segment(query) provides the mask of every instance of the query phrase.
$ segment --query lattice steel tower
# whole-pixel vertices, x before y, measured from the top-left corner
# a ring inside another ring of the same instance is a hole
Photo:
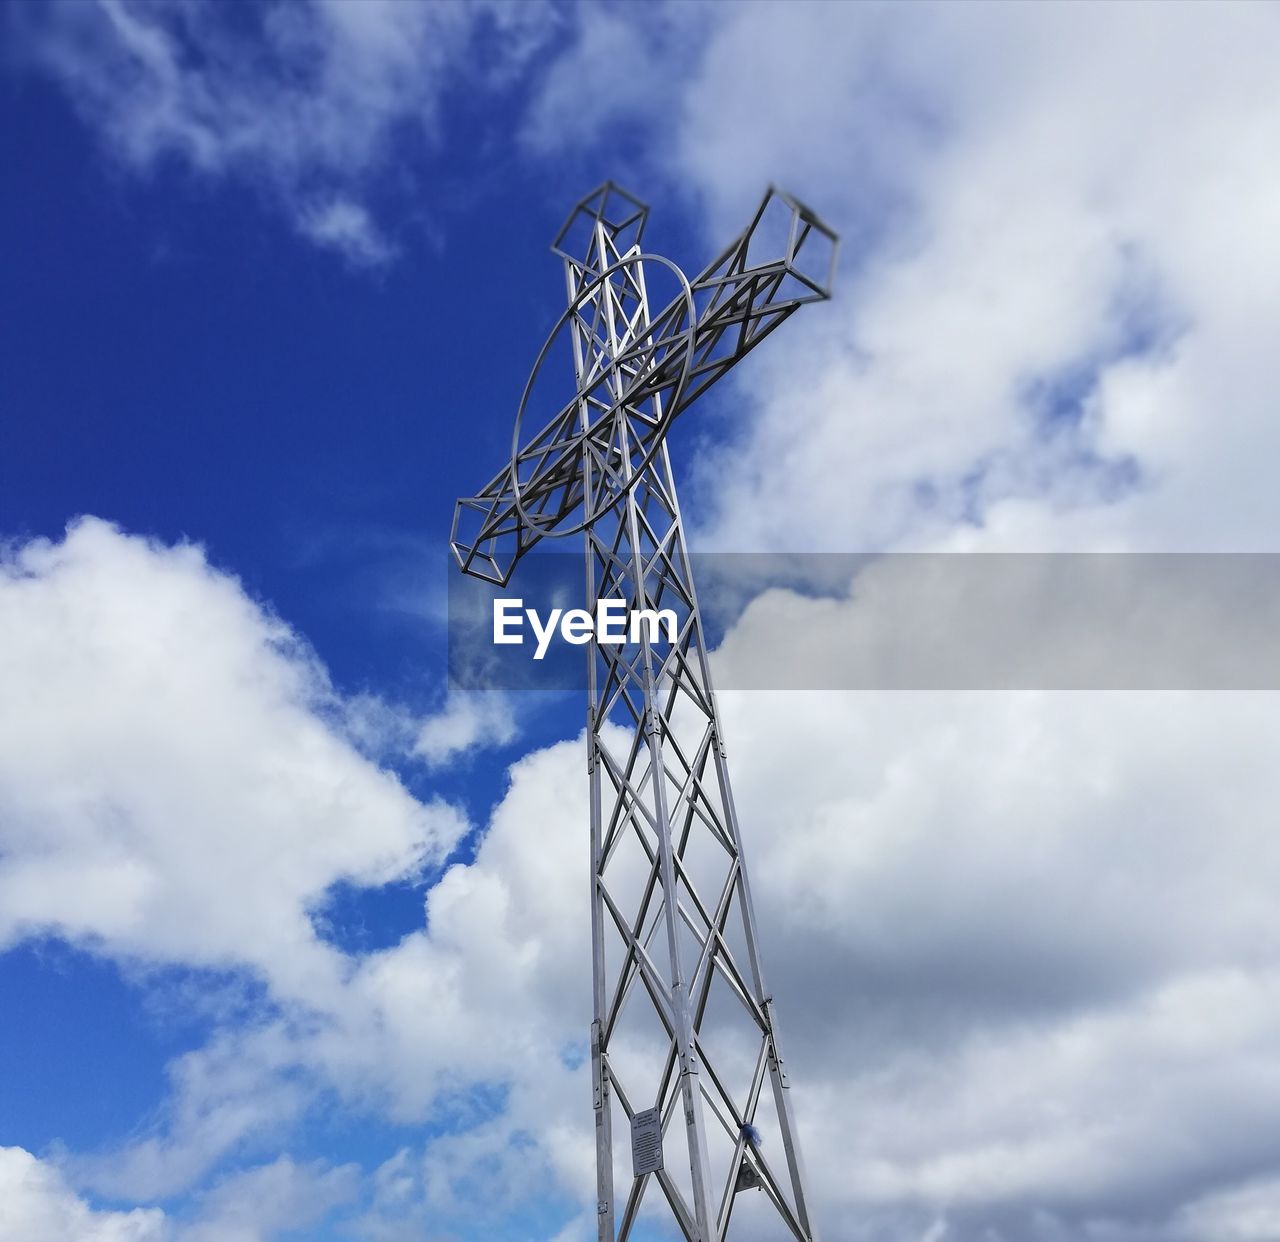
[[[829,298],[837,238],[807,207],[771,188],[747,229],[692,282],[667,260],[639,249],[648,208],[609,182],[580,202],[552,246],[564,263],[569,305],[534,366],[517,415],[511,460],[480,493],[457,503],[451,545],[462,571],[500,585],[507,582],[519,558],[542,537],[584,533],[587,606],[617,598],[631,609],[673,609],[679,622],[675,641],[641,631],[632,643],[588,645],[588,748],[594,1008],[591,1048],[596,1126],[599,1242],[667,1235],[673,1221],[688,1242],[719,1242],[731,1236],[815,1240],[773,1003],[764,979],[752,901],[702,627],[665,439],[672,420],[801,305]],[[545,365],[558,352],[577,380],[571,400],[539,396]],[[660,283],[673,293],[653,317],[649,297]],[[654,1181],[663,1193],[641,1206]],[[613,1147],[625,1125],[631,1140]]]

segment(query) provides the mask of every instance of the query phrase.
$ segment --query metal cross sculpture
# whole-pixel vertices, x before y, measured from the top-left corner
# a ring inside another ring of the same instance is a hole
[[[588,747],[594,1014],[590,1042],[597,1144],[599,1242],[639,1238],[641,1216],[674,1222],[687,1242],[724,1242],[733,1219],[735,1236],[815,1241],[774,1006],[764,979],[752,900],[703,633],[666,443],[672,420],[801,305],[830,297],[837,237],[804,205],[771,188],[746,230],[692,282],[673,263],[639,248],[648,208],[609,182],[580,202],[552,246],[565,268],[569,306],[541,352],[519,405],[511,460],[477,495],[458,500],[450,545],[463,572],[504,586],[520,558],[543,537],[584,533],[587,606],[594,616],[598,600],[622,600],[629,609],[672,609],[678,618],[675,637],[638,632],[620,646],[591,640],[588,650]],[[539,406],[544,363],[560,350],[572,364],[577,391]],[[650,293],[661,283],[673,292],[657,315],[650,314]],[[613,1137],[624,1125],[630,1133],[615,1157]]]

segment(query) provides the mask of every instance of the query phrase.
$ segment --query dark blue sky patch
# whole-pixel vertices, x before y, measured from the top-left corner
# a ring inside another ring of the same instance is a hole
[[[40,938],[0,954],[0,996],[4,997],[0,1038],[0,1145],[18,1145],[38,1153],[57,1143],[73,1148],[93,1147],[126,1137],[136,1126],[139,1115],[157,1108],[170,1090],[164,1067],[170,1059],[203,1043],[211,1024],[186,1010],[179,1017],[160,1000],[144,1005],[135,983],[126,978],[115,964],[58,940]]]
[[[424,930],[426,925],[425,903],[426,883],[414,879],[374,888],[359,886],[343,880],[331,887],[311,914],[312,927],[320,938],[346,954],[358,956],[395,946],[407,935]]]

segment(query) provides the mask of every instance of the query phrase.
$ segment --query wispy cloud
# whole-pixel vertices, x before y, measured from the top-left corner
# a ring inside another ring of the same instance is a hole
[[[439,765],[480,744],[507,744],[516,735],[516,726],[510,705],[502,696],[458,694],[450,698],[441,712],[424,721],[418,731],[413,750],[430,764]]]
[[[428,767],[437,768],[475,749],[511,744],[519,732],[510,697],[500,693],[475,693],[455,692],[448,695],[439,710],[420,717],[375,695],[357,695],[346,701],[340,718],[347,735],[365,752],[377,756],[408,756],[425,762]]]
[[[298,220],[298,226],[303,235],[320,246],[335,251],[355,267],[378,268],[387,265],[395,256],[396,250],[384,236],[365,207],[349,199],[336,198],[303,209]]]
[[[394,134],[404,126],[431,148],[441,133],[443,96],[465,71],[472,87],[501,87],[534,55],[547,29],[545,0],[481,0],[467,4],[399,3],[394,0],[326,0],[229,6],[217,0],[147,3],[130,0],[63,0],[8,13],[19,58],[57,79],[110,154],[129,169],[145,173],[170,160],[205,178],[238,178],[273,197],[302,235],[362,267],[382,267],[395,253],[375,220],[369,199],[394,152]],[[485,71],[476,71],[482,45]]]

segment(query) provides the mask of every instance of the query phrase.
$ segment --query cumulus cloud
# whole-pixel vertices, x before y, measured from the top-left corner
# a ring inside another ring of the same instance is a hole
[[[314,994],[277,1020],[224,1030],[208,1045],[183,1056],[170,1069],[172,1097],[147,1134],[118,1150],[65,1162],[79,1184],[113,1197],[148,1201],[195,1185],[217,1161],[246,1146],[280,1141],[316,1104],[337,1094],[348,1108],[413,1124],[431,1120],[444,1133],[376,1174],[363,1216],[370,1237],[399,1237],[406,1226],[467,1229],[520,1217],[531,1201],[551,1190],[589,1195],[594,1148],[580,1106],[591,1094],[581,1057],[566,1054],[584,1045],[589,1018],[588,929],[581,903],[584,840],[583,741],[537,751],[512,767],[510,789],[491,819],[472,863],[453,865],[429,893],[426,926],[392,946],[352,962],[341,987]]]
[[[1273,312],[1280,185],[1268,156],[1280,139],[1276,19],[1266,8],[1186,9],[903,9],[794,5],[725,7],[670,64],[662,34],[626,39],[627,10],[592,11],[532,115],[525,141],[542,154],[595,134],[579,89],[596,50],[633,53],[632,72],[672,92],[662,106],[623,90],[604,116],[648,134],[648,160],[700,195],[710,245],[739,226],[767,180],[792,186],[846,232],[839,302],[807,311],[746,363],[733,436],[709,436],[694,494],[708,541],[747,547],[1269,547],[1276,537]],[[852,1239],[1162,1242],[1273,1237],[1280,953],[1274,916],[1275,699],[1266,695],[723,695],[726,732],[801,1127],[827,1236]],[[0,661],[15,692],[0,703],[4,936],[48,928],[119,954],[251,967],[297,1008],[180,1062],[163,1133],[77,1175],[149,1194],[184,1181],[267,1122],[248,1106],[280,1081],[304,1085],[269,1111],[302,1116],[314,1082],[401,1120],[451,1116],[454,1128],[378,1170],[369,1236],[558,1185],[591,1202],[593,1147],[580,1043],[588,1016],[582,743],[536,751],[519,762],[471,863],[453,866],[430,892],[425,928],[356,961],[317,941],[306,911],[334,878],[373,884],[443,858],[461,826],[446,807],[422,807],[341,739],[351,718],[292,635],[190,549],[160,549],[89,522],[60,543],[12,551],[0,589]],[[226,67],[179,68],[176,12],[114,3],[70,19],[142,84],[113,100],[101,64],[63,59],[58,70],[137,165],[173,152],[211,175],[268,161],[289,189],[367,167],[413,63],[397,23],[457,22],[440,6],[335,6],[316,29],[368,69],[341,87],[319,76],[295,99],[310,133],[268,94],[250,126],[225,99]],[[746,660],[809,630],[857,633],[860,601],[796,600],[785,616],[748,610],[724,654]],[[456,703],[412,735],[429,761],[504,726]],[[352,130],[335,120],[355,89],[367,91]],[[303,37],[274,9],[272,48]]]
[[[1182,1239],[1212,1217],[1223,1238],[1263,1217],[1263,1191],[1250,1187],[1276,1138],[1270,1066],[1280,1048],[1280,945],[1271,908],[1280,868],[1266,809],[1275,804],[1275,698],[1264,695],[723,695],[726,729],[772,978],[822,1221],[840,1237],[1073,1237]],[[274,1143],[334,1091],[352,1108],[443,1127],[432,1141],[379,1172],[359,1213],[371,1238],[419,1227],[493,1230],[550,1192],[590,1201],[593,1155],[583,1043],[589,1012],[582,740],[564,742],[522,758],[469,863],[453,865],[429,892],[425,926],[387,949],[345,960],[303,928],[309,885],[292,886],[288,936],[260,921],[253,889],[218,921],[179,941],[156,913],[179,892],[186,909],[203,911],[253,867],[296,870],[251,835],[218,823],[220,863],[159,866],[146,801],[113,784],[109,800],[82,795],[107,767],[88,744],[95,715],[114,720],[110,771],[142,770],[164,724],[167,779],[211,796],[177,738],[182,720],[162,684],[174,678],[179,701],[208,703],[194,749],[225,764],[249,762],[224,737],[265,714],[272,729],[250,740],[297,784],[297,804],[316,816],[311,767],[288,759],[296,736],[385,812],[392,862],[384,862],[377,831],[336,853],[323,817],[310,821],[318,859],[374,878],[416,863],[423,809],[340,741],[311,704],[332,695],[296,639],[190,548],[164,548],[85,522],[61,542],[11,552],[1,601],[28,592],[5,616],[5,646],[46,677],[46,699],[77,704],[66,773],[35,747],[42,730],[27,731],[22,769],[42,772],[43,801],[7,770],[9,801],[38,809],[55,864],[67,832],[112,861],[131,857],[154,878],[99,912],[88,900],[72,922],[52,885],[26,925],[96,936],[102,952],[242,964],[267,976],[276,1013],[222,1033],[172,1066],[173,1096],[151,1131],[119,1151],[64,1161],[74,1184],[143,1204],[192,1184],[247,1143]],[[749,609],[730,639],[739,650],[780,640],[772,625]],[[241,696],[237,729],[221,730],[214,686]],[[279,809],[262,834],[288,846],[291,818]],[[39,649],[60,640],[66,690]],[[29,866],[33,847],[17,839],[5,867]],[[236,787],[271,787],[250,765]],[[100,821],[82,809],[107,800],[113,812]],[[24,614],[41,617],[38,641],[21,625]],[[186,657],[160,675],[157,652]],[[276,958],[310,959],[306,975]],[[236,802],[227,821],[259,814]],[[334,1205],[351,1173],[333,1179]],[[187,837],[166,834],[175,855]]]
[[[0,1239],[4,1242],[32,1242],[36,1239],[74,1239],[78,1242],[170,1242],[171,1236],[164,1213],[157,1209],[136,1209],[128,1212],[96,1211],[69,1187],[58,1171],[19,1148],[0,1148]]]
[[[59,542],[39,540],[7,548],[0,570],[0,673],[8,690],[0,707],[0,890],[6,943],[52,933],[127,963],[245,972],[267,985],[261,1006],[235,1007],[211,1042],[172,1063],[170,1100],[139,1137],[117,1151],[66,1160],[80,1185],[145,1202],[182,1191],[247,1139],[280,1138],[324,1090],[411,1120],[476,1083],[522,1079],[578,1036],[565,990],[580,991],[581,926],[572,916],[578,869],[564,863],[581,821],[563,790],[580,791],[581,745],[555,748],[513,768],[512,787],[471,866],[453,867],[431,891],[430,926],[382,952],[351,959],[319,936],[311,914],[336,881],[375,887],[444,861],[467,824],[444,802],[421,803],[353,745],[386,742],[351,726],[390,717],[429,761],[441,763],[485,735],[510,733],[509,709],[500,701],[459,698],[422,724],[372,700],[343,701],[304,642],[190,545],[164,546],[85,518]],[[510,1030],[512,1007],[539,1014],[533,1030]]]
[[[702,196],[708,249],[740,226],[767,181],[795,188],[846,234],[839,300],[801,315],[741,368],[730,424],[713,409],[695,467],[692,513],[706,542],[735,548],[1269,549],[1275,540],[1273,295],[1280,182],[1255,154],[1280,141],[1279,28],[1264,8],[1234,8],[1210,29],[1188,9],[1169,22],[1148,10],[902,10],[793,5],[728,9],[673,63],[647,30],[630,42],[645,80],[670,93],[669,108],[620,107],[605,123],[646,129],[652,162]],[[826,1232],[845,1239],[1163,1239],[1266,1236],[1273,1202],[1266,1172],[1274,1149],[1277,942],[1270,896],[1278,877],[1266,816],[1277,795],[1268,751],[1278,710],[1272,695],[725,695],[726,728],[803,1135]],[[832,652],[882,621],[865,599],[814,601],[788,593],[744,615],[723,656],[748,668],[789,642]],[[550,76],[528,140],[542,152],[584,138],[572,91],[593,50],[623,43],[616,9],[593,23]],[[928,618],[946,642],[947,615]]]
[[[426,927],[388,949],[365,956],[351,982],[347,1028],[317,1035],[316,1046],[345,1079],[374,1089],[394,1083],[396,1097],[387,1104],[400,1117],[420,1116],[436,1092],[489,1082],[508,1083],[539,1096],[575,1071],[566,1065],[556,1072],[562,1047],[585,1038],[584,1007],[590,984],[581,967],[589,958],[579,900],[586,845],[580,832],[586,803],[583,742],[565,742],[533,753],[512,766],[510,787],[486,828],[472,863],[453,865],[428,894]],[[454,1101],[466,1113],[465,1100]]]
[[[344,701],[305,642],[190,545],[166,546],[84,518],[59,542],[39,540],[7,547],[0,563],[0,674],[7,691],[0,705],[0,935],[7,944],[51,933],[127,963],[245,972],[266,985],[265,1011],[237,1007],[222,1035],[171,1065],[172,1098],[151,1132],[111,1156],[72,1161],[83,1184],[145,1200],[187,1187],[248,1135],[280,1134],[325,1085],[411,1099],[406,1112],[419,1117],[442,1081],[469,1063],[468,1048],[484,1046],[479,1027],[454,1021],[455,1014],[497,1018],[506,977],[478,973],[489,949],[497,970],[503,953],[484,938],[476,961],[459,970],[465,937],[449,931],[449,896],[467,885],[469,872],[453,873],[433,893],[444,949],[418,935],[390,953],[358,964],[320,937],[313,915],[334,883],[375,887],[442,864],[468,825],[443,801],[419,802],[367,754],[418,748],[429,762],[442,762],[487,737],[511,735],[510,711],[500,700],[458,699],[424,722],[367,695]],[[474,918],[476,908],[463,903],[456,918]]]
[[[1277,701],[1270,695],[817,694],[794,696],[726,694],[727,733],[807,1150],[829,1228],[846,1237],[906,1237],[942,1212],[952,1238],[1025,1238],[1045,1212],[1072,1238],[1097,1220],[1154,1237],[1180,1237],[1170,1222],[1187,1200],[1264,1168],[1274,1140],[1269,1064],[1277,1052],[1279,944],[1269,896],[1280,863],[1264,823],[1276,793],[1266,740],[1276,730]]]
[[[7,551],[0,566],[0,673],[7,690],[0,707],[0,795],[3,860],[0,864],[0,942],[49,931],[142,960],[214,967],[247,965],[261,972],[282,995],[311,996],[333,985],[340,971],[338,956],[316,938],[308,912],[337,880],[374,887],[442,863],[466,828],[465,820],[446,803],[418,803],[391,773],[360,756],[336,725],[342,705],[312,652],[289,628],[247,596],[235,580],[212,569],[198,547],[157,545],[90,518],[74,525],[61,542],[34,541]]]
[[[20,1148],[0,1148],[0,1242],[157,1242],[263,1242],[318,1222],[336,1208],[350,1203],[357,1193],[357,1166],[328,1167],[322,1162],[298,1163],[287,1157],[229,1175],[199,1197],[194,1214],[184,1221],[155,1208],[120,1211],[97,1209],[75,1192],[59,1169]]]
[[[1210,24],[1195,10],[974,7],[913,9],[791,4],[742,6],[722,13],[672,79],[664,49],[643,61],[649,41],[637,36],[638,73],[670,90],[670,106],[634,108],[630,120],[647,128],[654,161],[704,202],[708,250],[742,227],[764,184],[777,180],[808,199],[845,234],[844,261],[835,304],[809,309],[742,366],[729,421],[716,422],[695,471],[699,504],[690,510],[719,547],[862,550],[896,546],[1231,548],[1269,548],[1277,515],[1266,463],[1274,440],[1275,353],[1270,348],[1271,290],[1280,261],[1274,229],[1280,181],[1259,154],[1280,142],[1280,93],[1273,70],[1280,30],[1266,7],[1233,5]],[[548,79],[542,109],[571,94],[574,53]]]
[[[449,698],[441,711],[423,721],[417,731],[413,750],[430,764],[439,765],[470,749],[482,744],[506,744],[516,736],[516,726],[509,701],[501,696],[478,694],[470,695],[458,693]]]
[[[344,723],[347,733],[364,749],[375,754],[392,753],[418,759],[429,768],[438,768],[474,750],[509,745],[519,733],[516,716],[510,697],[498,692],[471,693],[453,690],[438,710],[421,716],[372,694],[355,695],[345,703]]]
[[[1250,1187],[1277,1139],[1271,1064],[1280,1050],[1280,947],[1270,898],[1280,876],[1267,810],[1278,796],[1269,743],[1277,725],[1275,696],[1250,694],[727,694],[722,695],[730,755],[803,1138],[825,1229],[847,1239],[1217,1238],[1265,1217],[1265,1190]],[[461,1123],[379,1176],[387,1183],[379,1228],[414,1220],[465,1220],[479,1202],[497,1219],[556,1186],[589,1201],[593,1145],[582,1066],[558,1054],[580,1045],[587,1002],[586,905],[579,888],[583,834],[581,743],[564,743],[521,760],[473,863],[453,868],[430,896],[428,929],[369,959],[355,977],[359,1014],[377,1013],[378,1037],[354,1023],[319,1041],[339,1080],[372,1084],[393,1072],[405,1116],[433,1101]],[[741,641],[778,642],[778,634],[749,624]],[[497,1106],[479,1084],[502,1085]]]
[[[1280,595],[1273,580],[1280,561],[1275,555],[1011,554],[938,552],[863,557],[834,555],[750,557],[741,573],[735,556],[698,558],[712,572],[712,600],[730,610],[746,595],[742,612],[720,646],[716,663],[721,688],[781,690],[890,689],[1066,690],[1277,689],[1275,639],[1280,632]],[[805,594],[781,583],[780,579],[805,582]],[[782,641],[782,636],[804,634],[803,642]]]

